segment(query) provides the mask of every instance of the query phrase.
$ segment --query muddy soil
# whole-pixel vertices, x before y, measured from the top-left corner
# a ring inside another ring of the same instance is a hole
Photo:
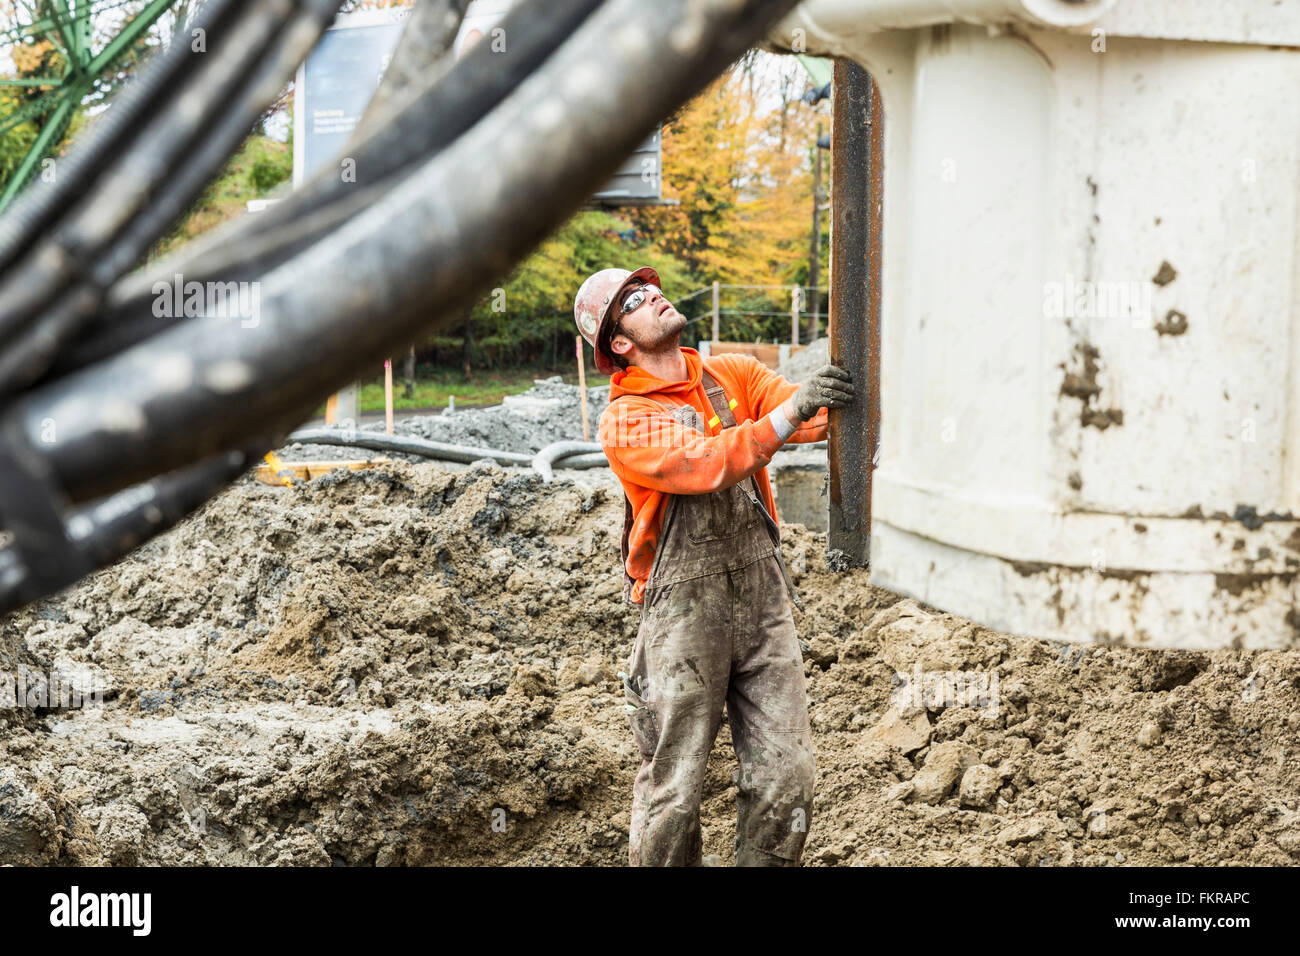
[[[242,481],[179,528],[58,597],[10,616],[0,625],[2,663],[55,670],[106,692],[100,707],[0,709],[0,862],[115,864],[624,864],[635,758],[617,677],[631,649],[640,611],[622,604],[617,560],[622,497],[606,470],[544,485],[532,474],[479,465],[463,470],[397,463],[387,472],[336,473],[289,489]],[[808,608],[795,616],[808,645],[805,661],[818,761],[817,793],[805,862],[811,865],[936,864],[1288,864],[1300,858],[1296,741],[1300,736],[1300,653],[1176,653],[1062,645],[1001,635],[870,586],[864,572],[830,573],[824,563],[825,539],[792,525],[783,545]],[[735,765],[725,722],[704,785],[706,854],[730,862]]]

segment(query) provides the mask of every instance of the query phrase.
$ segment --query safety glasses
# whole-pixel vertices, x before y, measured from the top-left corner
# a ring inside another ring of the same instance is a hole
[[[649,296],[657,294],[662,296],[662,290],[654,284],[647,283],[640,286],[630,293],[623,303],[619,314],[626,316],[641,306]]]

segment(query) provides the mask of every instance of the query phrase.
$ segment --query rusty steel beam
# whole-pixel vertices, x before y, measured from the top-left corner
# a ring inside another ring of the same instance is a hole
[[[871,481],[879,439],[880,302],[881,224],[883,185],[883,121],[879,93],[864,68],[853,61],[837,59],[834,70],[834,108],[831,157],[832,166],[831,289],[829,308],[830,357],[833,363],[850,371],[861,399],[852,406],[829,412],[828,449],[830,477],[828,560],[834,569],[869,565]]]

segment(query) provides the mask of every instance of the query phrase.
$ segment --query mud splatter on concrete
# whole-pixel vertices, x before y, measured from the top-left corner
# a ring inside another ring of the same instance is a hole
[[[1112,425],[1123,425],[1123,410],[1115,407],[1101,407],[1097,400],[1103,389],[1097,379],[1101,370],[1100,353],[1096,347],[1087,342],[1075,344],[1072,354],[1072,364],[1061,364],[1064,373],[1059,393],[1062,397],[1078,399],[1082,404],[1080,420],[1082,427],[1093,427],[1103,431]]]
[[[1078,370],[1072,370],[1063,365],[1065,373],[1060,389],[1060,395],[1075,398],[1087,403],[1100,393],[1101,388],[1097,381],[1097,376],[1100,370],[1099,359],[1100,353],[1094,346],[1085,342],[1074,346],[1073,354]]]
[[[1081,417],[1081,423],[1086,427],[1093,427],[1103,431],[1112,425],[1121,426],[1124,420],[1123,410],[1115,408],[1098,409],[1084,408]]]
[[[1151,281],[1158,286],[1165,286],[1173,282],[1177,276],[1177,272],[1173,266],[1167,261],[1162,261],[1155,275],[1153,276]]]
[[[1189,326],[1187,316],[1178,310],[1170,309],[1163,320],[1155,324],[1154,329],[1160,336],[1180,336],[1187,332]]]

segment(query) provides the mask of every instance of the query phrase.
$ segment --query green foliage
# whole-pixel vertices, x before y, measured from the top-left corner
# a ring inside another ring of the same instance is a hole
[[[504,396],[523,392],[532,387],[536,378],[551,373],[528,367],[509,368],[498,372],[478,372],[468,379],[460,370],[452,371],[422,365],[418,368],[414,395],[409,398],[404,395],[404,383],[396,366],[394,372],[394,408],[398,411],[447,407],[449,396],[455,396],[458,407],[499,404]],[[382,374],[362,383],[359,398],[360,409],[364,412],[381,412],[385,409],[383,379]],[[586,382],[590,388],[606,384],[607,379],[598,374],[588,365]],[[564,382],[574,385],[578,382],[576,368],[570,367],[563,375]],[[323,416],[324,405],[316,413]]]
[[[31,120],[19,124],[0,136],[0,190],[6,184],[17,169],[36,138],[38,131],[37,125]],[[12,87],[0,87],[0,117],[7,116],[18,110],[22,104],[20,98]]]
[[[251,199],[267,198],[292,175],[293,150],[290,143],[281,142],[259,133],[254,133],[247,138],[236,153],[193,205],[189,211],[156,246],[154,252],[160,257],[193,238],[231,218],[245,213],[247,201]]]
[[[292,164],[290,155],[288,165],[280,157],[274,158],[262,157],[254,160],[249,171],[248,180],[253,189],[259,194],[268,192],[292,175]]]
[[[64,57],[55,45],[41,38],[28,38],[7,48],[7,52],[14,68],[11,75],[15,78],[56,77],[62,75],[66,68]],[[34,116],[0,134],[0,189],[4,188],[15,173],[38,136],[45,118],[56,103],[49,103],[40,115]],[[30,107],[49,93],[51,88],[42,86],[14,87],[0,87],[0,120],[7,119],[24,108]],[[4,5],[0,3],[0,24],[5,24]],[[65,134],[59,146],[67,142],[69,134]],[[8,22],[13,22],[11,9]]]
[[[608,267],[636,268],[647,265],[658,270],[668,296],[685,294],[694,288],[694,280],[683,263],[669,256],[619,217],[603,211],[587,211],[576,214],[515,269],[503,285],[480,301],[473,310],[475,358],[495,368],[505,364],[545,362],[568,359],[577,331],[573,318],[573,300],[580,285],[592,273]]]

